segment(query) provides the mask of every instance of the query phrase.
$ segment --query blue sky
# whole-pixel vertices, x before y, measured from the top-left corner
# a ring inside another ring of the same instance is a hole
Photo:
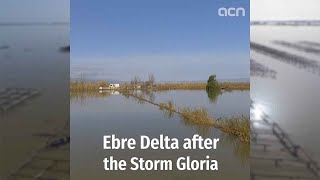
[[[71,77],[76,78],[81,74],[89,79],[99,79],[127,81],[135,75],[145,77],[150,73],[154,73],[158,81],[193,81],[206,80],[210,74],[217,74],[218,78],[223,79],[249,78],[249,0],[204,0],[200,1],[192,0],[116,0],[96,1],[78,0],[71,3]],[[247,17],[217,17],[217,8],[222,7],[246,7]]]
[[[23,23],[44,22],[69,22],[70,18],[70,0],[0,0],[0,23]]]

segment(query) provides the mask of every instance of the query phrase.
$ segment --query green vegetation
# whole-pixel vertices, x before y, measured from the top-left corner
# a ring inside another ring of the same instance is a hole
[[[208,91],[220,89],[220,85],[216,79],[216,75],[211,75],[207,81],[206,90]]]
[[[208,97],[209,98],[211,102],[216,102],[217,98],[221,93],[222,95],[222,91],[219,89],[213,89],[211,90],[206,90]]]

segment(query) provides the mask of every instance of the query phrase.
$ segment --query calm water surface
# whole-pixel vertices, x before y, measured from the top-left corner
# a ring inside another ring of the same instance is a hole
[[[59,48],[63,46],[69,45],[69,25],[47,26],[23,25],[25,26],[0,26],[0,48],[0,66],[0,88],[36,88],[41,92],[40,95],[5,112],[0,112],[0,179],[4,179],[24,161],[30,157],[31,153],[44,143],[46,139],[34,136],[35,133],[51,133],[62,127],[65,123],[69,122],[69,94],[68,90],[69,84],[69,54],[60,52]]]
[[[76,95],[71,95],[71,131],[72,139],[71,146],[72,150],[71,159],[71,179],[103,179],[113,177],[124,179],[127,177],[139,179],[208,179],[218,178],[223,179],[249,179],[249,145],[240,142],[234,138],[222,133],[217,129],[194,125],[184,122],[179,116],[160,111],[158,107],[150,104],[139,101],[132,97],[125,97],[120,94],[102,95]],[[165,91],[146,94],[145,96],[150,98],[157,102],[164,102],[171,99],[177,107],[193,107],[206,107],[212,116],[227,116],[243,114],[248,116],[249,112],[250,100],[248,91],[240,92],[230,92],[219,95],[215,101],[210,100],[205,91]],[[102,135],[115,134],[120,137],[133,137],[137,139],[141,135],[147,135],[151,137],[157,137],[162,134],[181,139],[185,137],[191,137],[197,133],[207,137],[215,138],[219,137],[221,141],[217,150],[148,150],[125,150],[107,151],[102,149]],[[149,171],[139,172],[130,171],[122,172],[112,171],[114,172],[104,172],[102,160],[111,155],[123,159],[129,159],[133,156],[142,157],[148,159],[176,159],[180,156],[191,156],[197,159],[204,159],[206,155],[210,155],[210,158],[219,160],[219,171],[197,171],[191,172],[173,170],[174,172]],[[235,102],[240,102],[237,106]]]
[[[251,58],[277,72],[276,79],[272,79],[255,77],[251,77],[251,96],[253,100],[260,104],[273,121],[278,122],[281,126],[297,144],[301,145],[310,154],[320,162],[320,145],[318,142],[320,122],[320,74],[318,71],[312,72],[304,67],[279,61],[269,56],[252,51]],[[292,48],[274,44],[273,41],[278,40],[293,43],[298,43],[301,41],[307,41],[320,43],[320,27],[288,27],[266,26],[253,26],[251,29],[251,41],[259,43],[292,54],[308,58],[316,61],[320,64],[320,54],[306,52]],[[319,50],[320,47],[313,46]]]

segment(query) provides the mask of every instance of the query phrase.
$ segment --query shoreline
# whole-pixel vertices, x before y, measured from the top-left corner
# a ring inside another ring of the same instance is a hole
[[[71,81],[70,84],[70,91],[73,92],[77,91],[80,92],[92,91],[105,90],[116,90],[120,91],[135,90],[146,90],[155,91],[176,90],[206,90],[206,87],[207,83],[200,82],[198,83],[158,83],[151,86],[145,87],[136,88],[128,83],[122,83],[119,88],[105,89],[98,89],[101,87],[107,87],[108,83],[105,81]],[[232,91],[236,90],[241,91],[246,91],[250,90],[250,83],[248,82],[219,82],[219,84],[221,88],[221,90],[226,91]]]

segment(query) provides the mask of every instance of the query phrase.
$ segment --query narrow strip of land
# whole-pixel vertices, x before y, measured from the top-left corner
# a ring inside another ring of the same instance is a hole
[[[174,107],[173,102],[169,101],[168,103],[156,103],[146,99],[144,97],[135,95],[131,93],[127,92],[124,93],[141,101],[143,101],[158,107],[161,109],[159,110],[164,110],[175,113],[179,114],[182,119],[196,125],[203,125],[212,127],[217,128],[226,133],[236,136],[240,141],[248,143],[250,142],[250,125],[249,118],[244,116],[235,117],[229,118],[218,118],[214,120],[210,119],[206,110],[202,108],[186,108],[178,109]]]

